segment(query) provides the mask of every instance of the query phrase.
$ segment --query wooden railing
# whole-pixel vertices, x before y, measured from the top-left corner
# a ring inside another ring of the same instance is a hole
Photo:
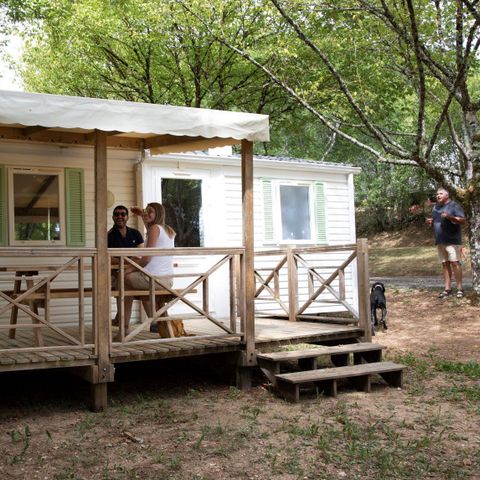
[[[361,325],[364,329],[366,338],[369,338],[368,285],[368,248],[365,240],[359,240],[358,244],[296,248],[285,247],[273,250],[255,252],[255,277],[257,282],[255,295],[257,315],[285,317],[292,321],[313,319],[330,323]]]
[[[138,265],[132,257],[132,250],[109,249],[110,256],[117,259],[117,267],[119,272],[118,295],[120,299],[119,312],[119,334],[115,338],[115,342],[146,343],[159,340],[137,338],[141,333],[149,329],[152,322],[169,322],[181,320],[206,320],[217,326],[225,335],[242,335],[245,330],[243,308],[243,298],[241,292],[243,281],[243,268],[244,248],[176,248],[174,249],[141,249],[141,256],[151,256],[200,257],[206,257],[204,270],[200,272],[190,272],[178,274],[174,274],[174,285],[170,287]],[[129,332],[125,331],[124,320],[124,304],[126,296],[136,293],[126,289],[124,271],[126,265],[130,265],[133,269],[144,273],[149,279],[148,297],[151,305],[155,306],[155,296],[160,294],[168,299],[159,309],[155,308],[152,316],[147,316]],[[228,282],[229,298],[229,321],[228,325],[219,318],[214,315],[210,309],[210,287],[213,276],[226,266],[228,270],[223,282]],[[188,313],[173,315],[166,312],[176,306],[181,305],[188,308]],[[188,295],[201,293],[201,305],[195,303]],[[237,328],[237,318],[240,319],[240,333]],[[179,281],[187,282],[184,286],[178,285]]]
[[[53,338],[56,345],[68,348],[94,347],[95,329],[96,324],[93,315],[86,312],[85,299],[91,296],[95,267],[95,249],[74,250],[70,249],[35,249],[14,248],[0,250],[0,339],[7,330],[9,341],[0,341],[0,351],[14,349],[26,350],[45,347],[45,337]],[[57,304],[56,311],[52,307],[54,300],[70,298],[67,315]],[[19,339],[19,331],[32,330],[34,334],[32,341],[25,334]],[[72,326],[72,313],[76,320]],[[90,327],[87,335],[87,323]]]
[[[112,317],[97,319],[95,314],[97,254],[95,249],[43,248],[1,248],[0,253],[0,352],[38,351],[58,348],[67,349],[92,348],[92,354],[98,351],[98,326],[106,321],[109,326]],[[219,333],[207,332],[205,336],[231,335],[243,337],[245,330],[243,287],[244,281],[244,248],[180,248],[171,250],[142,249],[141,255],[173,255],[177,258],[201,257],[203,265],[209,264],[200,273],[188,271],[176,275],[174,287],[165,286],[136,263],[131,252],[140,253],[138,249],[109,249],[109,256],[120,258],[119,268],[122,272],[125,265],[130,264],[150,277],[150,286],[148,291],[133,292],[138,298],[148,295],[152,300],[160,288],[169,298],[168,302],[154,313],[153,317],[143,318],[140,324],[136,324],[127,335],[121,326],[117,340],[122,343],[129,342],[162,342],[158,334],[145,339],[140,338],[152,321],[166,322],[176,320],[174,316],[164,316],[166,312],[181,304],[191,312],[182,314],[177,318],[202,319],[215,326]],[[224,292],[228,289],[229,301],[229,313],[221,318],[211,309],[211,301],[216,292],[212,290],[212,279],[220,276]],[[122,274],[117,291],[112,291],[109,284],[97,285],[101,289],[108,289],[108,296],[121,298],[121,306],[129,293],[125,288]]]
[[[1,248],[0,256],[0,351],[46,349],[56,346],[75,349],[89,347],[97,353],[99,325],[110,325],[112,315],[107,318],[95,318],[95,302],[97,257],[95,249],[43,248]],[[257,315],[281,315],[292,321],[311,319],[333,323],[359,324],[365,331],[365,339],[369,339],[368,276],[368,252],[366,241],[360,240],[357,244],[328,247],[288,248],[257,252],[255,274],[257,285],[255,294]],[[191,325],[211,325],[205,331],[205,336],[220,335],[242,336],[245,341],[245,296],[244,291],[245,257],[243,248],[177,248],[172,250],[142,249],[141,255],[174,255],[176,259],[201,258],[203,266],[200,270],[177,274],[173,287],[162,285],[161,281],[151,276],[148,291],[139,292],[153,299],[159,289],[171,298],[149,317],[144,318],[127,333],[120,326],[115,343],[162,342],[160,336],[144,335],[152,321],[169,322],[178,318],[191,319]],[[109,256],[120,258],[120,272],[128,264],[143,272],[132,257],[140,252],[136,249],[109,249]],[[219,286],[219,277],[224,301],[228,299],[229,311],[220,315],[211,308],[211,301],[217,293],[212,286],[212,278]],[[122,279],[116,292],[112,292],[109,285],[98,285],[99,291],[108,290],[107,295],[120,298],[122,305],[128,292]],[[173,312],[180,304],[184,310],[178,317]],[[262,304],[276,307],[269,311]]]

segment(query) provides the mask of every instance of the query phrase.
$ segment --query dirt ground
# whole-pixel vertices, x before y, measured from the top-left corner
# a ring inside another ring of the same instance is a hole
[[[388,358],[408,365],[403,389],[390,388],[378,380],[370,394],[358,392],[343,384],[336,398],[325,397],[314,390],[303,393],[300,404],[289,404],[273,395],[267,383],[259,373],[255,375],[253,388],[246,393],[230,386],[231,369],[221,367],[222,357],[204,360],[126,365],[117,369],[116,381],[109,390],[110,408],[104,413],[94,414],[85,409],[88,386],[64,372],[41,372],[34,375],[3,375],[0,402],[0,479],[7,479],[314,479],[480,479],[480,307],[470,307],[467,299],[440,301],[433,290],[388,289],[389,331],[376,333],[374,341],[386,346]]]
[[[463,361],[474,360],[480,363],[480,307],[469,306],[469,300],[452,298],[446,300],[438,299],[437,295],[443,289],[391,289],[387,288],[387,299],[389,315],[389,328],[388,333],[379,332],[373,340],[387,346],[390,353],[405,353],[410,352],[417,356],[424,356],[430,353],[445,359],[457,361]]]

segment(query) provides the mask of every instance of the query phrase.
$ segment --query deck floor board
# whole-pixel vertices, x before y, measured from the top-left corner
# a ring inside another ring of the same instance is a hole
[[[243,347],[240,334],[227,335],[217,326],[207,321],[193,321],[185,320],[184,324],[189,336],[175,339],[160,339],[156,333],[152,333],[147,330],[141,332],[130,342],[114,342],[111,347],[111,362],[116,363],[158,359],[171,357],[192,356],[213,353],[240,351]],[[42,328],[44,347],[36,349],[33,329],[18,329],[15,339],[8,339],[8,330],[4,330],[0,335],[0,371],[5,371],[44,368],[82,366],[95,363],[96,357],[92,343],[83,346],[71,345],[67,339],[54,330]],[[272,346],[309,342],[318,342],[335,339],[342,340],[360,337],[362,333],[359,327],[312,322],[290,322],[286,320],[258,317],[256,321],[255,329],[256,335],[256,346],[262,350]],[[79,339],[78,327],[62,327],[65,333]],[[87,342],[91,342],[93,333],[91,325],[86,325],[85,336]],[[118,328],[112,328],[112,336],[117,336]],[[225,320],[225,324],[229,326],[229,320]],[[241,330],[238,324],[237,331]]]

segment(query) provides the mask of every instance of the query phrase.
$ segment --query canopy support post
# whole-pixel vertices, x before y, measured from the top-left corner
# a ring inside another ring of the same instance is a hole
[[[113,373],[114,369],[109,359],[110,347],[110,297],[106,287],[109,283],[110,268],[107,242],[107,133],[95,129],[94,167],[95,175],[95,225],[96,251],[94,278],[95,303],[94,310],[95,314],[97,363],[98,369],[92,380],[92,406],[95,411],[105,410],[107,406],[107,388],[106,383],[113,381]]]
[[[241,161],[242,185],[242,203],[243,225],[243,245],[245,249],[244,272],[245,290],[245,327],[246,353],[245,364],[252,366],[256,364],[255,351],[255,315],[254,302],[255,288],[254,265],[254,231],[253,208],[253,143],[246,140],[242,140]]]

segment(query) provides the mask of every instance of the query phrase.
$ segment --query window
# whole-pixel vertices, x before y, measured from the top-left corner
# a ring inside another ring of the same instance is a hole
[[[203,246],[203,229],[201,215],[202,200],[201,189],[201,180],[180,179],[170,178],[162,178],[161,184],[162,198],[162,202],[166,211],[166,223],[176,230],[175,246],[180,247],[196,247]]]
[[[281,220],[281,240],[285,241],[300,240],[311,240],[312,236],[311,231],[310,198],[310,187],[297,185],[283,185],[279,184],[279,189]]]
[[[7,167],[0,165],[0,245],[52,245],[85,246],[85,222],[83,170],[70,168],[62,169]]]
[[[264,225],[264,244],[291,243],[326,243],[325,201],[324,196],[324,184],[320,182],[294,182],[262,178]]]
[[[12,244],[21,244],[26,242],[39,243],[50,242],[65,243],[63,221],[63,198],[61,186],[63,186],[63,171],[48,171],[24,169],[10,169],[10,223],[10,236]]]

